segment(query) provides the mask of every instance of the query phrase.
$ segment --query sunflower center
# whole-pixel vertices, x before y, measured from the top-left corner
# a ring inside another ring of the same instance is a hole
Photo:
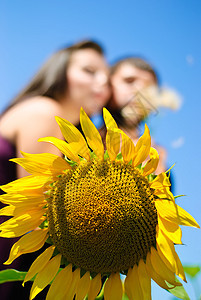
[[[138,263],[141,258],[145,258],[151,247],[155,245],[156,239],[157,212],[154,203],[154,196],[149,186],[147,179],[141,175],[138,169],[134,169],[133,167],[122,162],[112,162],[109,160],[102,162],[94,160],[91,162],[83,162],[72,170],[58,179],[51,188],[50,195],[48,202],[48,216],[50,236],[60,252],[68,261],[83,269],[98,273],[105,273],[125,271],[130,267]]]

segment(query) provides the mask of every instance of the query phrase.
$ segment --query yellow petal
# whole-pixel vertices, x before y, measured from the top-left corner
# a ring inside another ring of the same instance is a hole
[[[71,148],[70,144],[69,144],[64,141],[54,137],[44,137],[46,138],[41,138],[37,141],[42,142],[47,142],[52,144],[56,146],[66,157],[75,162],[80,163],[80,159],[79,159],[78,155],[74,154],[74,152]],[[79,147],[80,147],[79,143],[78,146]],[[69,167],[70,169],[70,166]]]
[[[108,132],[113,131],[115,135],[116,134],[121,134],[122,138],[122,142],[121,151],[123,158],[123,160],[127,163],[131,161],[136,154],[135,149],[135,147],[132,141],[121,129],[115,128],[111,128],[111,130],[108,130]]]
[[[88,294],[88,300],[94,300],[99,293],[101,289],[102,284],[101,279],[101,275],[99,272],[91,281],[90,288]]]
[[[173,242],[159,229],[157,227],[157,234],[156,238],[157,242],[157,249],[158,253],[163,261],[167,266],[168,268],[174,272],[174,273],[182,278],[182,280],[186,281],[184,271],[178,256],[175,250]]]
[[[4,215],[17,217],[24,214],[32,214],[32,212],[39,211],[43,208],[46,203],[45,199],[43,202],[39,203],[31,203],[28,201],[24,203],[20,202],[19,202],[14,205],[7,206],[0,210],[0,215]]]
[[[163,261],[164,262],[165,262],[167,266],[171,271],[176,273],[176,263],[174,254],[176,253],[174,249],[174,245],[172,241],[167,237],[166,237],[160,229],[157,229],[157,234],[156,238],[157,244],[157,249],[158,253]]]
[[[88,293],[90,286],[90,273],[88,272],[86,272],[80,279],[78,283],[76,295],[76,300],[83,300]]]
[[[35,229],[36,228],[44,221],[46,217],[43,217],[43,214],[47,211],[44,209],[40,209],[38,210],[32,211],[31,215],[27,213],[10,219],[0,225],[0,230],[3,230],[0,234],[1,237],[8,237],[8,238],[21,236],[30,231]]]
[[[149,152],[150,158],[150,159],[146,164],[143,170],[143,175],[146,176],[154,172],[155,172],[156,169],[158,165],[159,160],[159,156],[157,150],[151,147],[150,150],[150,154]]]
[[[151,139],[150,135],[149,130],[146,124],[145,125],[145,129],[144,133],[139,139],[136,145],[135,151],[136,153],[135,159],[134,157],[133,162],[133,166],[137,166],[143,162],[147,157],[149,155],[151,144]]]
[[[162,187],[161,185],[160,189],[155,189],[154,194],[160,198],[161,200],[166,199],[166,200],[168,199],[174,202],[175,202],[175,200],[173,195],[171,191],[170,192],[170,188],[169,186],[167,187]]]
[[[176,264],[177,270],[176,268],[176,273],[183,281],[187,282],[184,271],[182,264],[176,252],[175,251]]]
[[[124,282],[124,288],[125,292],[129,299],[130,300],[134,300],[133,291],[133,281],[131,273],[132,273],[132,269],[130,269],[132,268],[128,269],[128,272],[126,278]]]
[[[158,175],[157,176],[151,183],[150,181],[150,187],[154,189],[162,189],[162,188],[171,186],[171,184],[169,180],[169,177],[165,174],[167,173],[162,172],[164,173],[162,173]]]
[[[90,151],[83,136],[77,128],[72,124],[66,120],[62,118],[58,117],[56,117],[56,120],[60,127],[62,133],[65,139],[69,144],[74,143],[75,143],[80,146],[75,148],[77,148],[77,150],[76,154],[78,154],[82,157],[89,161],[90,159]]]
[[[176,244],[182,244],[181,237],[182,237],[182,233],[181,229],[178,224],[171,222],[165,219],[163,219],[159,214],[158,219],[158,223],[159,227],[172,242]]]
[[[115,160],[119,152],[120,148],[120,134],[116,132],[111,131],[113,130],[108,130],[106,136],[106,146],[110,160],[113,161]]]
[[[123,290],[122,284],[119,273],[112,273],[108,279],[105,284],[104,291],[104,299],[107,300],[122,300]]]
[[[43,206],[47,203],[45,202],[38,204],[35,203],[35,204],[31,206],[31,204],[27,205],[26,206],[22,204],[23,205],[16,205],[13,215],[15,216],[13,217],[17,217],[19,216],[27,213],[27,214],[31,215],[36,211],[40,211],[45,207]],[[46,209],[44,209],[43,212],[44,214],[46,211]]]
[[[169,269],[159,255],[155,249],[155,248],[152,247],[151,250],[151,263],[154,269],[158,274],[159,276],[171,284],[175,286],[180,285],[182,284],[178,282],[176,282],[174,273]]]
[[[178,223],[176,224],[182,225],[195,227],[200,228],[198,224],[192,216],[179,206],[172,202],[173,201],[163,200],[158,200],[160,201],[155,201],[155,205],[158,213],[161,217],[171,222]]]
[[[142,294],[143,294],[143,298],[141,299],[147,300],[151,300],[151,278],[147,272],[145,264],[143,260],[144,259],[141,259],[138,266],[138,275],[141,288]]]
[[[106,108],[103,108],[103,115],[104,119],[107,129],[118,128],[118,127],[114,119],[110,113]]]
[[[39,272],[46,266],[52,255],[54,251],[55,247],[56,246],[51,246],[45,250],[42,254],[40,254],[32,264],[28,271],[24,280],[23,284],[24,286],[24,283],[30,280]]]
[[[95,126],[86,114],[82,108],[81,107],[80,114],[80,121],[82,128],[83,131],[87,140],[87,142],[89,146],[100,160],[103,160],[104,152],[104,148],[101,137],[98,131]]]
[[[69,142],[69,146],[71,150],[75,155],[79,155],[84,158],[88,161],[90,160],[90,152],[89,147],[88,149],[87,147],[88,151],[86,154],[85,150],[82,149],[80,144],[76,142],[71,142],[70,144]]]
[[[0,201],[5,204],[9,204],[14,207],[21,206],[27,207],[32,206],[35,204],[38,205],[43,204],[45,200],[44,201],[44,197],[43,193],[41,196],[28,196],[15,193],[17,194],[5,194],[0,197]],[[2,211],[3,213],[3,210]]]
[[[47,168],[48,169],[47,172],[50,173],[51,176],[52,172],[51,170],[56,171],[54,172],[59,173],[66,169],[70,168],[67,162],[62,158],[54,154],[48,153],[40,153],[34,154],[26,153],[21,151],[22,156],[23,154],[24,160],[26,159],[35,166],[36,163],[36,169],[38,164],[39,165],[38,169],[42,168],[42,176],[45,172]]]
[[[174,266],[171,265],[170,263],[164,254],[159,247],[157,243],[157,249],[158,253],[163,261],[167,266],[170,270],[171,270],[182,279],[183,281],[187,282],[186,279],[183,267],[179,258],[175,250],[174,255],[174,260],[175,258]],[[174,272],[173,270],[173,266],[174,268]]]
[[[146,259],[146,267],[147,271],[150,276],[158,285],[164,289],[169,289],[169,288],[165,281],[163,277],[162,277],[156,272],[151,263],[151,253],[148,253]]]
[[[16,206],[10,205],[5,207],[4,206],[1,210],[0,208],[0,216],[12,216],[14,215],[15,207]],[[0,198],[0,200],[3,204],[3,200],[2,202]]]
[[[34,299],[38,293],[39,293],[53,280],[59,269],[60,265],[61,258],[61,254],[58,254],[58,255],[52,258],[46,265],[37,275],[33,283],[30,293],[30,300]]]
[[[15,162],[22,166],[27,172],[32,174],[35,175],[40,175],[55,176],[60,174],[65,170],[70,168],[69,164],[63,159],[59,157],[56,155],[48,153],[36,154],[30,154],[24,153],[22,152],[24,158],[19,158],[11,159],[11,161]]]
[[[44,203],[45,201],[46,203],[45,197],[43,193],[35,195],[35,194],[30,195],[14,193],[7,193],[9,194],[5,194],[1,195],[0,200],[2,203],[6,204],[10,204],[16,207],[24,205],[25,207],[29,207],[31,205],[33,206],[34,204],[39,205]]]
[[[72,279],[71,284],[65,296],[65,300],[73,300],[75,294],[76,294],[78,283],[80,279],[80,270],[78,267],[72,274]]]
[[[67,266],[59,272],[53,282],[50,287],[47,295],[46,300],[64,299],[65,295],[69,288],[71,284],[72,280],[72,265],[70,264]]]
[[[22,178],[16,180],[5,185],[1,186],[1,188],[4,192],[16,194],[35,195],[41,195],[41,192],[42,194],[44,190],[44,186],[49,182],[49,178],[48,178],[45,176],[37,176],[29,175],[31,176],[26,176]]]
[[[6,194],[1,197],[0,201],[5,204],[10,204],[10,206],[7,206],[0,211],[0,215],[4,215],[17,217],[24,214],[29,213],[29,215],[33,211],[40,211],[46,204],[47,203],[43,195],[41,197],[39,196],[33,196],[35,197],[16,194]]]
[[[143,296],[142,291],[139,280],[138,272],[137,268],[138,269],[137,265],[134,265],[134,267],[129,269],[128,272],[127,276],[125,280],[124,287],[125,285],[125,291],[130,300],[140,300],[144,299]]]
[[[122,133],[122,140],[121,151],[123,158],[126,163],[130,162],[131,158],[132,160],[135,154],[135,147],[131,139],[124,133]]]
[[[106,143],[106,147],[111,161],[114,161],[119,152],[120,148],[120,133],[114,131],[109,129],[117,128],[119,128],[118,127],[115,121],[107,109],[103,108],[103,115],[105,123],[107,128]]]
[[[18,257],[23,254],[28,253],[34,252],[40,249],[44,244],[47,238],[48,229],[40,229],[33,231],[25,235],[16,242],[12,247],[10,252],[9,259],[3,264],[7,265],[10,264]]]

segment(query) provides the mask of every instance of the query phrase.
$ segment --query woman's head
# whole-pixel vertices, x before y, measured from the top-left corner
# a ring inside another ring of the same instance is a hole
[[[64,48],[56,52],[47,60],[24,90],[15,98],[11,106],[28,98],[36,96],[44,96],[49,97],[57,101],[63,100],[66,96],[70,101],[72,96],[75,104],[79,102],[80,105],[86,106],[87,100],[97,99],[98,107],[101,102],[101,107],[105,104],[110,95],[110,91],[108,83],[108,69],[103,54],[103,50],[100,45],[93,41],[87,40],[75,44],[69,47]],[[94,96],[89,98],[90,93]]]
[[[146,87],[153,85],[157,85],[158,81],[156,73],[153,69],[150,64],[149,64],[144,60],[140,58],[134,57],[129,57],[120,60],[112,66],[111,71],[111,82],[113,95],[113,99],[112,101],[113,107],[120,108],[124,106],[132,99],[135,94]]]
[[[67,83],[68,85],[66,98],[73,103],[73,105],[83,106],[83,107],[88,114],[98,111],[105,105],[108,100],[110,96],[111,91],[109,84],[109,70],[107,65],[102,54],[95,49],[91,48],[82,48],[84,49],[75,50],[72,54],[66,71],[67,75]]]

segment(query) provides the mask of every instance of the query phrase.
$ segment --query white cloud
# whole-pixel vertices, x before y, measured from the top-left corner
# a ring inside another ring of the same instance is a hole
[[[171,147],[176,149],[182,147],[184,145],[185,141],[184,137],[182,136],[176,139],[171,142]]]
[[[194,57],[190,54],[189,53],[186,57],[186,61],[188,65],[193,65],[194,63]]]

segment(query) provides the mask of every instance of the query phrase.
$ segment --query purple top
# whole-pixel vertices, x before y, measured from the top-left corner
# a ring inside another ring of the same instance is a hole
[[[16,157],[16,153],[15,146],[13,145],[8,141],[0,135],[0,185],[3,185],[7,183],[16,179],[16,167],[14,163],[9,161],[9,159]],[[11,248],[14,242],[16,242],[16,239],[10,239],[0,238],[0,270],[5,269],[10,267],[3,265],[3,263],[8,257]],[[8,299],[5,297],[8,297],[9,293],[9,284],[5,283],[7,284],[0,286],[0,291],[3,298],[1,299]],[[9,217],[0,216],[0,223],[4,222]],[[18,263],[14,263],[11,267],[12,268],[18,267]],[[4,206],[0,201],[0,208],[4,207]],[[0,196],[3,192],[0,188]]]
[[[16,179],[16,167],[15,163],[9,161],[9,159],[17,157],[16,156],[16,150],[15,146],[8,141],[0,135],[0,185],[6,184],[7,183]]]
[[[17,179],[16,172],[16,165],[14,162],[10,162],[9,159],[16,157],[16,150],[15,146],[0,135],[0,185],[3,185]],[[8,259],[10,250],[12,246],[19,238],[0,238],[0,271],[6,269],[16,269],[22,271],[27,271],[32,263],[37,257],[39,251],[35,253],[29,254],[24,255],[24,257],[21,256],[15,260],[12,264],[8,265],[2,265]],[[25,287],[22,287],[22,281],[16,282],[8,282],[0,285],[0,300],[9,300],[14,299],[16,300],[29,299],[29,295],[31,286],[31,282],[25,284]],[[47,290],[45,290],[35,297],[36,300],[40,300],[44,299],[47,292]],[[0,216],[0,224],[8,219],[8,217]],[[0,201],[0,209],[4,206]],[[3,192],[0,188],[0,196]]]

